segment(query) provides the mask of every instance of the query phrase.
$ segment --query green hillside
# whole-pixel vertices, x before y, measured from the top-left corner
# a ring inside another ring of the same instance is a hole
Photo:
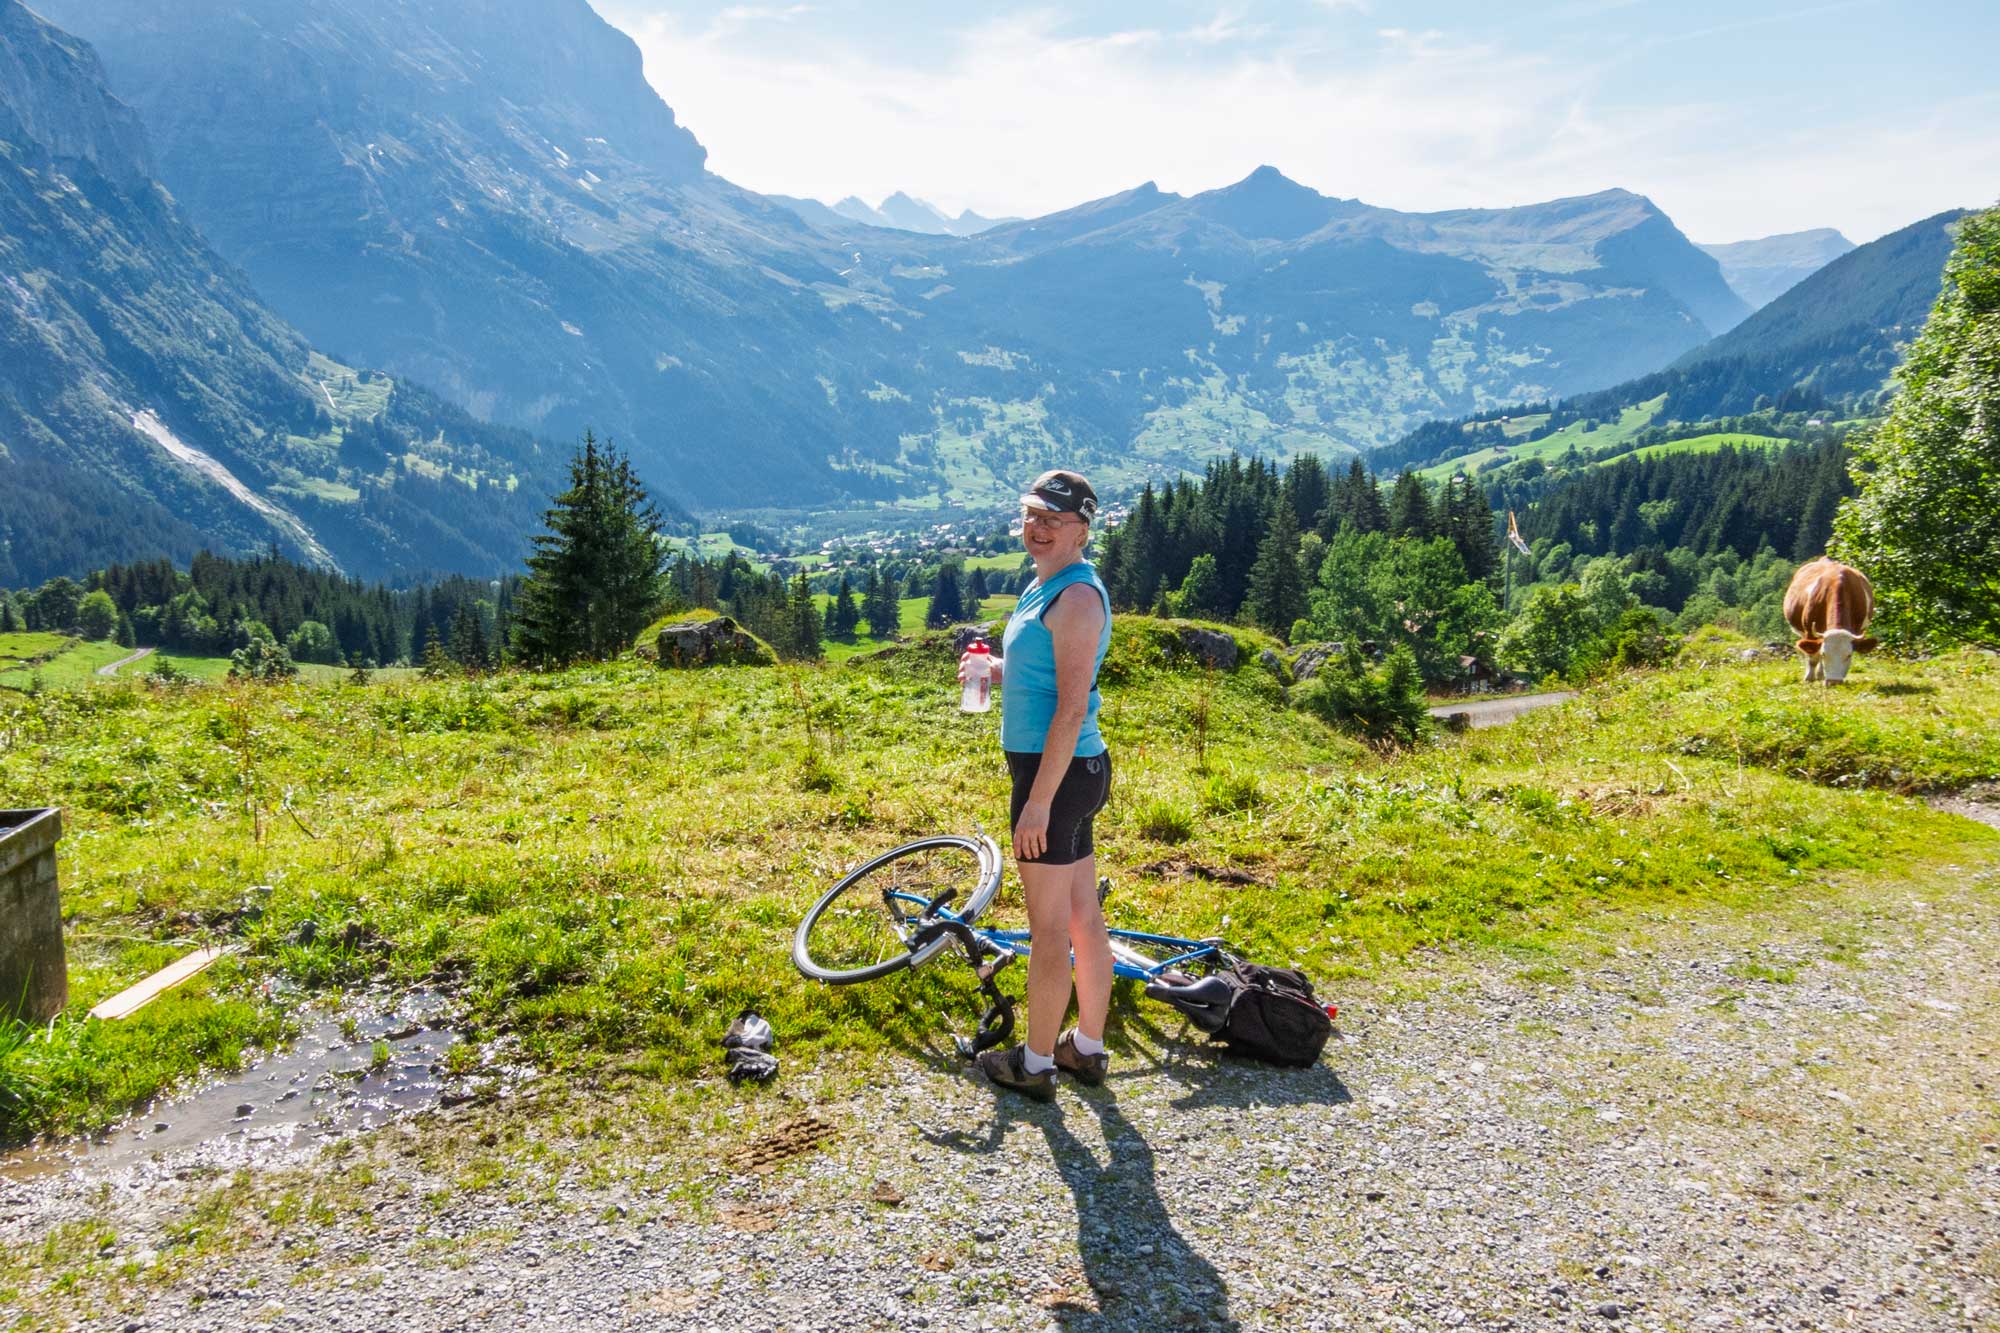
[[[1516,444],[1492,446],[1417,470],[1427,481],[1439,482],[1460,472],[1471,473],[1490,470],[1531,459],[1551,462],[1567,455],[1572,448],[1586,453],[1613,450],[1628,443],[1654,423],[1664,405],[1664,395],[1620,410],[1616,422],[1575,421],[1553,432]],[[1533,434],[1548,422],[1548,413],[1512,418],[1506,424],[1508,434],[1518,436]]]
[[[1709,453],[1724,448],[1749,449],[1774,449],[1796,444],[1795,440],[1771,435],[1728,433],[1709,433],[1641,447],[1614,458],[1598,460],[1600,465],[1628,458],[1649,458],[1668,454]]]

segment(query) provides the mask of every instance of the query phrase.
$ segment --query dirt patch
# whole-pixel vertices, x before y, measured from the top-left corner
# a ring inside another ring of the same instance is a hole
[[[809,1116],[803,1116],[779,1125],[756,1140],[741,1147],[730,1156],[729,1165],[739,1174],[766,1174],[789,1160],[809,1154],[824,1144],[834,1133],[833,1126]]]
[[[638,1303],[641,1308],[652,1313],[674,1315],[691,1313],[699,1309],[708,1298],[708,1293],[682,1288],[678,1289],[664,1289],[644,1298]]]
[[[773,1230],[779,1225],[783,1210],[778,1204],[748,1204],[727,1206],[719,1210],[717,1216],[724,1225],[737,1232],[747,1234],[757,1234]]]
[[[1927,799],[1927,804],[1939,811],[1960,815],[1995,828],[2000,828],[2000,784],[1981,783],[1957,793],[1934,795]]]
[[[1268,886],[1269,881],[1242,869],[1231,867],[1213,867],[1188,858],[1168,858],[1135,867],[1136,873],[1157,878],[1202,879],[1212,882],[1242,886]]]

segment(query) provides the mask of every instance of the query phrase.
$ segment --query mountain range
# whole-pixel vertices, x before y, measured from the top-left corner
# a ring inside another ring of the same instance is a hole
[[[899,191],[883,200],[879,206],[871,206],[858,197],[850,195],[829,206],[817,200],[775,195],[767,197],[797,213],[805,220],[817,226],[837,228],[849,223],[922,233],[962,236],[973,235],[1004,223],[1021,220],[1016,218],[987,218],[968,209],[953,218],[928,202]]]
[[[1814,271],[1744,321],[1662,369],[1601,390],[1570,396],[1555,404],[1524,402],[1459,420],[1427,422],[1375,457],[1392,466],[1446,461],[1476,453],[1496,425],[1527,416],[1549,417],[1548,430],[1567,420],[1632,421],[1655,426],[1692,425],[1762,411],[1812,414],[1821,420],[1880,411],[1909,342],[1919,333],[1941,288],[1943,269],[1953,244],[1953,226],[1966,210],[1949,210],[1854,248]]]
[[[1008,503],[1024,477],[1058,460],[1087,469],[1109,492],[1234,451],[1281,460],[1309,449],[1331,460],[1386,445],[1423,420],[1615,386],[1694,352],[1751,311],[1718,264],[1646,198],[1618,189],[1521,207],[1410,214],[1321,194],[1266,166],[1233,185],[1183,197],[1149,183],[1054,214],[947,235],[937,211],[899,194],[865,218],[740,188],[706,170],[706,152],[643,78],[637,47],[578,0],[36,0],[92,48],[0,0],[9,19],[0,161],[11,173],[0,238],[22,273],[0,334],[27,351],[0,370],[0,439],[17,485],[0,489],[0,522],[41,547],[0,579],[212,541],[238,550],[272,541],[361,574],[446,568],[486,573],[513,563],[567,443],[589,427],[625,446],[666,504],[881,528]],[[69,507],[51,533],[25,533],[23,517],[45,504]],[[104,329],[144,329],[143,356],[106,341]],[[1810,248],[1730,259],[1803,266]]]
[[[1195,465],[1230,449],[1281,458],[1309,448],[1336,457],[1390,441],[1422,418],[1604,386],[1667,363],[1748,312],[1715,265],[1645,198],[1618,190],[1520,208],[1413,215],[1319,194],[1266,167],[1234,185],[1183,198],[1149,184],[1051,216],[1000,225],[967,237],[812,225],[791,208],[708,173],[703,150],[643,78],[638,49],[579,0],[40,0],[47,15],[97,44],[114,90],[136,109],[155,145],[159,177],[220,254],[312,342],[349,361],[429,384],[477,416],[569,440],[588,425],[626,445],[658,489],[693,506],[803,510],[879,505],[920,512],[999,499],[1055,456],[1101,471],[1111,485]]]

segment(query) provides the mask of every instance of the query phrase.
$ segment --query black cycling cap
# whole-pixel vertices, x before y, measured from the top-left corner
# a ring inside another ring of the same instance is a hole
[[[1022,495],[1021,503],[1025,507],[1065,513],[1075,513],[1089,523],[1097,511],[1098,501],[1095,492],[1088,481],[1075,471],[1051,470],[1036,478],[1027,494]]]

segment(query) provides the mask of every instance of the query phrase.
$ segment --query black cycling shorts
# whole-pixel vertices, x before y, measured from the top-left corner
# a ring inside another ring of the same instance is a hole
[[[1040,857],[1026,858],[1027,864],[1070,865],[1094,854],[1093,818],[1107,804],[1111,785],[1111,766],[1108,753],[1073,758],[1052,801],[1046,848]],[[1042,753],[1005,752],[1012,780],[1010,830],[1017,825],[1043,760]]]

